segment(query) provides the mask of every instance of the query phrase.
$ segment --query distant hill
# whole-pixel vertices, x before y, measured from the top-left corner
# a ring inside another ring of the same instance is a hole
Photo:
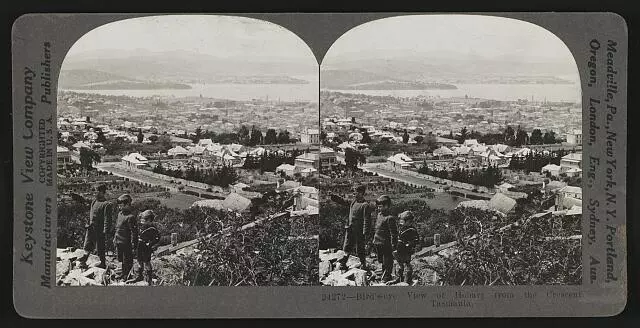
[[[484,58],[466,57],[461,55],[446,57],[440,56],[436,57],[412,55],[404,56],[391,56],[375,58],[344,58],[328,57],[324,59],[322,65],[325,70],[356,71],[363,71],[399,80],[440,82],[457,84],[464,83],[485,83],[485,80],[503,80],[507,83],[536,83],[541,81],[545,83],[556,84],[573,83],[557,77],[562,76],[573,76],[578,77],[575,64],[571,63],[543,62],[536,63],[532,62],[525,63],[511,58]]]
[[[220,83],[220,79],[236,78],[241,83],[240,79],[249,80],[257,76],[268,77],[273,81],[267,83],[303,84],[307,81],[296,80],[292,77],[302,76],[317,75],[317,63],[314,58],[292,59],[273,58],[253,59],[220,57],[187,51],[178,50],[163,52],[154,52],[142,51],[134,53],[124,53],[106,52],[88,53],[70,56],[66,58],[62,70],[93,70],[125,76],[138,80],[163,81],[169,81],[185,83]]]
[[[95,90],[137,90],[160,89],[190,89],[191,87],[186,84],[166,82],[143,81],[134,79],[124,76],[95,70],[85,69],[73,69],[71,70],[62,70],[60,74],[58,87],[62,89]]]
[[[392,78],[383,75],[357,70],[322,70],[320,80],[321,84],[321,88],[337,90],[418,90],[441,89],[457,89],[456,85],[441,83],[429,83]]]

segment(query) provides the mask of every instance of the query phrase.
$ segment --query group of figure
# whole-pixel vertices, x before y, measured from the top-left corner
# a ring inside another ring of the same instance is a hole
[[[143,281],[145,272],[147,284],[152,285],[153,269],[151,263],[151,256],[160,239],[160,235],[154,223],[155,215],[152,210],[145,210],[136,216],[132,207],[132,197],[128,194],[120,195],[115,201],[106,198],[106,192],[107,188],[105,184],[98,184],[97,189],[97,194],[90,207],[89,219],[85,227],[84,249],[85,253],[79,260],[81,267],[87,268],[86,262],[92,251],[96,250],[101,262],[97,266],[101,268],[107,268],[105,249],[106,245],[106,239],[111,223],[111,215],[114,204],[118,206],[118,212],[115,222],[115,228],[113,241],[119,262],[121,262],[121,272],[118,278],[124,280],[128,283]],[[130,273],[133,268],[134,256],[139,264],[136,277],[128,279]]]
[[[414,225],[414,214],[410,211],[405,211],[399,214],[397,218],[391,211],[392,201],[388,195],[383,195],[377,198],[374,205],[365,200],[366,186],[361,185],[354,188],[354,199],[350,202],[335,194],[331,194],[330,198],[337,203],[349,207],[349,215],[345,225],[345,233],[343,251],[349,255],[354,254],[360,259],[361,268],[368,271],[366,256],[373,251],[376,255],[378,262],[382,264],[381,281],[388,284],[401,282],[412,283],[413,269],[411,263],[411,257],[419,243],[419,235]],[[394,260],[399,264],[395,279],[393,278]],[[372,214],[376,212],[375,221]]]

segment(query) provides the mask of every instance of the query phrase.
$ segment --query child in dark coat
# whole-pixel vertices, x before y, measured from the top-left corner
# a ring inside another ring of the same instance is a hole
[[[413,269],[411,263],[411,257],[415,251],[417,245],[419,241],[419,235],[414,225],[413,221],[414,217],[412,211],[404,211],[399,216],[399,231],[397,249],[394,253],[394,256],[399,264],[397,274],[396,282],[403,281],[410,285],[412,282]],[[407,268],[405,276],[405,267]]]
[[[152,286],[153,269],[151,263],[151,256],[155,246],[160,240],[160,234],[153,222],[155,215],[153,211],[149,210],[146,210],[140,213],[140,221],[137,248],[137,258],[139,266],[138,268],[137,277],[130,282],[137,282],[143,280],[143,272],[146,273],[147,283]]]

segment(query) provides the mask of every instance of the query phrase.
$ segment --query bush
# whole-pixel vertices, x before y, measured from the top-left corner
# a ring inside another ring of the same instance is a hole
[[[169,285],[208,286],[289,286],[317,284],[317,244],[315,240],[293,240],[288,238],[291,234],[291,222],[286,218],[281,218],[252,229],[233,233],[227,237],[212,240],[201,246],[199,251],[188,255],[181,256],[169,264],[168,270],[179,274],[170,274]]]
[[[58,202],[57,229],[57,248],[65,248],[70,247],[79,248],[83,245],[85,230],[85,225],[89,219],[89,204],[77,202]]]
[[[575,227],[580,225],[574,222],[558,227],[553,227],[553,220],[545,219],[527,219],[522,223],[513,225],[510,229],[499,232],[490,229],[506,224],[504,220],[494,220],[493,224],[486,220],[489,216],[478,217],[468,212],[459,212],[455,224],[459,242],[457,252],[448,258],[444,258],[444,265],[436,269],[441,278],[441,282],[448,285],[551,285],[555,284],[570,285],[582,284],[581,249],[580,240],[561,239],[557,240],[549,240],[544,237],[567,237],[575,232]],[[466,240],[462,237],[478,233],[481,222],[484,222],[483,235],[473,240]]]

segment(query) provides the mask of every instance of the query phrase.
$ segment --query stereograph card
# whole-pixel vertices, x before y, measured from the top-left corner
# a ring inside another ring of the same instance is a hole
[[[14,306],[20,315],[32,318],[240,318],[337,317],[492,317],[613,316],[624,310],[627,300],[626,205],[627,167],[627,27],[623,18],[613,13],[540,13],[104,14],[26,14],[14,21],[12,33],[14,253]]]

